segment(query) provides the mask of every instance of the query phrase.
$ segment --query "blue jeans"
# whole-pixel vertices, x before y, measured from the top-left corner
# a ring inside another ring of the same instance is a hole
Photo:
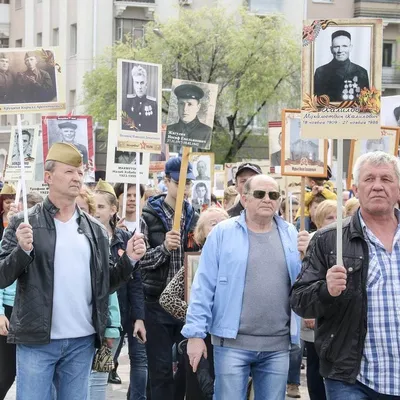
[[[286,384],[288,374],[289,362],[289,351],[265,352],[261,352],[242,350],[218,346],[214,346],[215,389],[214,399],[219,400],[242,400],[246,398],[247,385],[250,374],[252,375],[255,395],[255,400],[285,400]]]
[[[49,344],[39,345],[17,345],[17,395],[16,400],[52,400],[53,396],[53,383],[57,396],[57,400],[81,400],[86,398],[88,389],[88,381],[95,350],[94,345],[94,335],[90,336],[70,339],[51,340]]]
[[[325,384],[327,399],[330,400],[340,400],[344,399],[349,400],[400,400],[400,396],[393,396],[380,394],[374,391],[373,390],[357,381],[355,384],[351,384],[344,382],[336,380],[329,379],[325,379]]]
[[[107,391],[107,387],[109,374],[108,372],[103,372],[91,371],[89,379],[89,384],[87,400],[106,400]],[[111,349],[113,356],[116,351],[119,344],[119,338],[113,340],[113,346]]]
[[[288,384],[293,384],[300,385],[300,378],[302,358],[303,348],[299,346],[293,345],[292,346],[290,352],[289,371],[287,381]]]

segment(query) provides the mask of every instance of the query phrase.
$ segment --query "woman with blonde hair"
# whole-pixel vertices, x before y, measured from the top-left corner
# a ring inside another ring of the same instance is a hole
[[[326,200],[321,202],[316,209],[315,214],[315,223],[318,230],[336,221],[337,217],[337,200]],[[345,209],[343,206],[342,209],[343,217],[344,215]]]
[[[346,217],[353,216],[356,212],[358,209],[360,204],[358,199],[355,197],[353,197],[346,201],[345,206],[345,215]]]
[[[227,210],[234,206],[235,200],[238,194],[238,193],[235,187],[234,186],[230,186],[224,190],[223,205],[224,209]]]

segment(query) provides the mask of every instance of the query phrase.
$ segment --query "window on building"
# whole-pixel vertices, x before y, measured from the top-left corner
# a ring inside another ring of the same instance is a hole
[[[77,24],[72,24],[70,27],[70,56],[73,56],[77,54]]]
[[[23,41],[22,39],[19,39],[15,41],[15,47],[22,47]]]
[[[21,9],[22,7],[22,0],[15,0],[15,10]]]
[[[42,33],[40,32],[41,33],[37,33],[36,41],[36,45],[39,47],[40,46],[42,46]]]
[[[395,43],[393,42],[384,42],[383,45],[383,55],[382,59],[383,63],[382,62],[383,67],[392,67],[394,56]]]
[[[0,0],[0,4],[9,4],[10,2],[10,0]]]
[[[9,46],[9,38],[1,38],[0,36],[0,48],[8,48]]]
[[[282,12],[283,10],[283,3],[285,3],[281,0],[271,0],[267,1],[263,0],[249,0],[249,8],[250,12],[258,14],[277,13]]]
[[[52,45],[54,46],[58,46],[59,44],[59,28],[54,28],[52,32]]]
[[[139,40],[143,40],[144,36],[144,28],[147,21],[143,20],[127,19],[120,18],[116,20],[116,40],[126,42],[127,37],[132,37],[134,41]]]
[[[69,94],[68,105],[68,112],[72,112],[76,107],[76,90],[70,90]]]

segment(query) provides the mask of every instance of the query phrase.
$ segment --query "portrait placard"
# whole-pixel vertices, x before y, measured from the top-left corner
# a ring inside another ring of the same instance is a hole
[[[199,266],[201,254],[200,252],[186,252],[184,261],[185,281],[185,301],[188,303],[190,299],[190,293],[193,281],[196,273]]]
[[[26,181],[27,193],[37,192],[44,197],[46,197],[47,196],[49,192],[49,188],[48,184],[47,184],[42,181],[28,181],[27,183]]]
[[[241,164],[239,163],[225,163],[224,166],[225,166],[224,171],[225,169],[225,185],[226,187],[233,186],[235,185],[236,179],[236,175],[238,167]]]
[[[155,153],[151,153],[150,156],[150,167],[149,171],[151,175],[153,173],[164,172],[165,168],[166,160],[169,159],[169,147],[165,142],[166,128],[167,124],[163,124],[162,126],[161,139],[161,153],[157,154]]]
[[[280,174],[281,170],[282,131],[282,121],[270,121],[268,125],[269,147],[270,173]]]
[[[219,198],[224,196],[225,176],[225,172],[223,171],[216,171],[214,174],[214,194]]]
[[[47,47],[45,48],[6,48],[0,49],[0,114],[37,113],[61,111],[66,109],[65,98],[64,69],[60,64],[63,59],[59,47]]]
[[[378,19],[355,19],[322,20],[306,21],[303,30],[302,77],[302,109],[301,113],[303,138],[334,138],[349,139],[362,137],[371,139],[380,137],[380,111],[382,60],[382,20]]]
[[[162,94],[162,65],[147,63],[131,60],[118,59],[117,70],[117,104],[118,138],[118,150],[122,151],[160,153],[161,151],[161,116]]]
[[[214,84],[173,79],[168,113],[166,143],[190,147],[197,149],[209,150],[211,145],[213,124],[215,112],[218,89],[218,85]]]
[[[381,122],[382,126],[400,127],[400,96],[383,96],[382,99]]]
[[[378,151],[382,151],[388,153],[397,157],[398,153],[400,134],[400,127],[389,127],[381,126],[381,139],[363,139],[353,140],[351,145],[349,165],[348,169],[349,171],[349,175],[347,183],[347,187],[351,187],[351,183],[354,165],[358,157],[366,153]]]
[[[302,139],[301,126],[300,110],[282,110],[282,151],[281,175],[297,176],[320,177],[326,177],[327,173],[327,141],[322,139]]]
[[[125,152],[117,150],[117,139],[118,121],[109,120],[107,152],[106,175],[106,179],[108,182],[119,183],[131,183],[136,182],[136,152]],[[140,179],[140,183],[144,184],[148,184],[149,173],[150,153],[138,153],[140,156],[140,169],[139,173]]]
[[[75,146],[82,155],[85,173],[84,178],[85,182],[95,182],[95,148],[91,116],[42,116],[42,128],[43,158],[46,159],[49,148],[56,142],[64,142]]]
[[[22,130],[23,152],[25,167],[25,180],[31,180],[35,179],[36,158],[39,135],[39,128],[38,124],[33,126],[23,126]],[[18,181],[21,177],[21,167],[19,147],[18,142],[19,137],[17,126],[12,126],[8,155],[4,179],[10,181]]]

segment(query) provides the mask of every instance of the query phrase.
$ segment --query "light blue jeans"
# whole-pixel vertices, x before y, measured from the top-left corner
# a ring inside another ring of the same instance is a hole
[[[85,337],[69,339],[51,340],[50,344],[38,345],[17,345],[17,393],[16,400],[52,400],[54,397],[54,387],[57,396],[57,400],[81,400],[86,398],[88,389],[88,382],[95,349],[94,346],[94,335]]]
[[[91,371],[89,379],[89,383],[87,400],[106,400],[107,391],[107,387],[109,374],[108,372],[101,372]],[[113,342],[113,346],[111,349],[113,356],[118,348],[119,342],[119,338],[115,338]]]
[[[285,400],[286,387],[289,365],[289,350],[273,352],[259,352],[242,350],[218,346],[214,346],[215,388],[214,400],[242,400],[246,398],[246,394],[248,379],[250,375],[252,376],[255,395],[255,400]]]

